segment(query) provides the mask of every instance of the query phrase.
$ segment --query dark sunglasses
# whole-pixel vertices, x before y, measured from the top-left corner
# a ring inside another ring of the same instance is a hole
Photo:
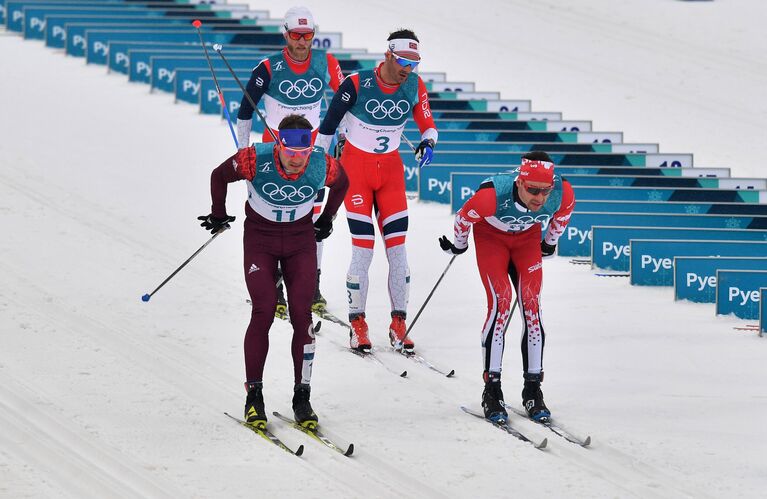
[[[301,33],[293,31],[287,31],[288,35],[291,40],[297,41],[303,38],[304,40],[309,41],[310,41],[314,38],[315,34],[314,32]]]
[[[400,57],[395,55],[395,59],[398,64],[403,67],[407,67],[409,66],[413,69],[415,69],[418,65],[420,61],[413,60],[405,58]]]
[[[527,192],[532,195],[538,195],[543,194],[544,196],[550,194],[553,190],[553,186],[545,187],[544,188],[538,187],[534,187],[528,186],[526,182],[523,181],[523,184]]]

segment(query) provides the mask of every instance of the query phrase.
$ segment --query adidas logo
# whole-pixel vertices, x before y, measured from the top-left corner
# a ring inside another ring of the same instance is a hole
[[[259,270],[261,269],[253,263],[249,269],[248,274],[250,274]]]

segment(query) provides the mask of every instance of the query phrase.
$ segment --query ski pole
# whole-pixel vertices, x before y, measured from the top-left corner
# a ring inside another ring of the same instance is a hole
[[[263,123],[275,143],[280,143],[280,142],[273,130],[268,125],[264,117],[251,97],[222,52],[222,44],[214,44],[213,48],[222,59],[230,73],[234,78],[240,88],[250,104]]]
[[[232,121],[225,101],[220,87],[205,44],[202,35],[200,27],[203,23],[199,20],[194,20],[192,24],[195,28],[198,34],[208,64],[211,72],[218,95],[220,103],[225,114],[228,125],[236,146],[239,149],[237,137],[232,125]]]
[[[451,258],[447,265],[445,269],[440,276],[423,304],[420,308],[407,330],[405,336],[400,340],[395,343],[395,350],[401,350],[405,339],[409,334],[422,312],[434,293],[440,283],[445,276],[451,266],[457,255],[454,254]]]
[[[153,295],[160,289],[170,280],[193,259],[206,247],[219,235],[229,228],[225,226],[217,232],[185,261],[156,288],[150,293],[144,294],[141,298],[143,302],[148,302]]]

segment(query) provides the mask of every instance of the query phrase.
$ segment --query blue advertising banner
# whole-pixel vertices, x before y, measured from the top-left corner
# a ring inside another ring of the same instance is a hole
[[[558,255],[563,256],[586,257],[591,255],[591,227],[596,226],[657,227],[684,228],[695,228],[750,229],[767,230],[767,217],[736,216],[728,215],[704,215],[658,214],[614,213],[589,213],[576,211],[572,216],[564,234],[560,239],[558,245]]]
[[[629,270],[630,239],[699,240],[724,240],[767,241],[767,230],[709,229],[676,228],[660,227],[625,227],[593,226],[592,231],[592,268],[624,272]]]
[[[714,303],[716,299],[716,270],[752,270],[767,271],[767,257],[742,258],[738,257],[674,257],[674,292],[675,300],[687,300],[702,303]]]
[[[753,320],[759,318],[760,308],[760,288],[767,287],[767,272],[759,271],[718,270],[716,277],[716,315],[723,315],[733,314],[742,319]]]
[[[760,288],[760,304],[759,311],[760,309],[759,320],[759,336],[762,337],[767,335],[767,287],[762,287],[764,288]]]
[[[674,257],[685,256],[722,256],[761,257],[767,255],[767,242],[747,241],[700,241],[672,240],[639,240],[631,239],[630,243],[630,281],[631,285],[650,286],[672,286],[674,278],[673,263]]]

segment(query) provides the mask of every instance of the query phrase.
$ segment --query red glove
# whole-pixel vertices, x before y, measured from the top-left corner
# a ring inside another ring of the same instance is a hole
[[[256,172],[256,156],[255,149],[252,145],[238,150],[234,157],[234,167],[239,174],[251,182],[254,177]]]

